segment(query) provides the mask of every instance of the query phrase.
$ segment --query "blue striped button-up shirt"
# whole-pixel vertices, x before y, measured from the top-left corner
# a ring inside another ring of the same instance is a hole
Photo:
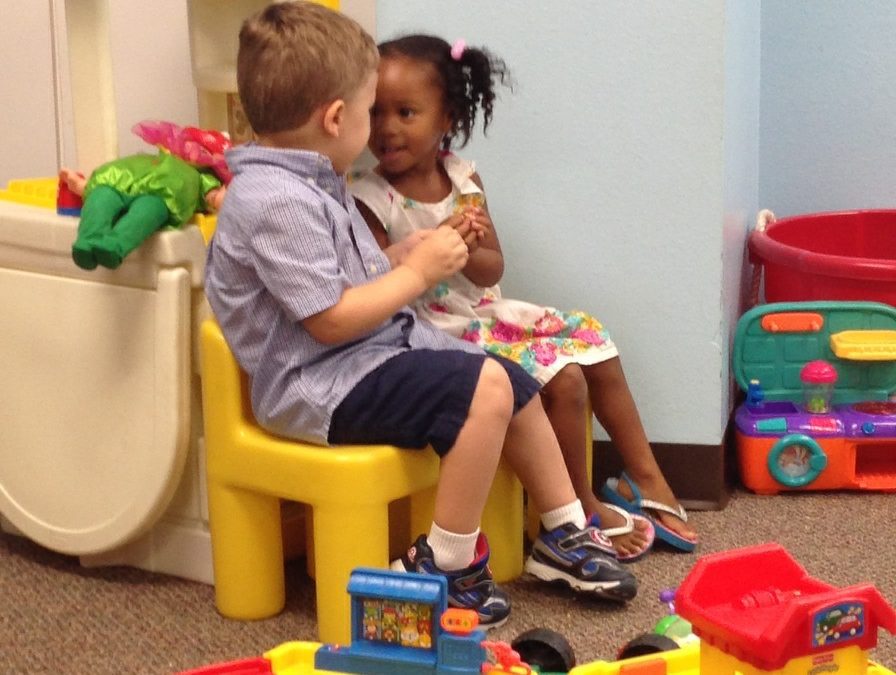
[[[251,377],[252,406],[258,422],[273,433],[325,444],[333,410],[365,375],[391,357],[411,348],[456,349],[477,353],[480,348],[450,336],[419,320],[411,308],[404,307],[368,334],[352,342],[329,346],[316,341],[304,328],[301,320],[334,306],[347,288],[368,282],[389,271],[390,266],[347,192],[344,177],[336,175],[328,158],[311,151],[276,149],[247,143],[228,152],[227,161],[234,174],[208,253],[205,286],[207,297],[239,364]]]

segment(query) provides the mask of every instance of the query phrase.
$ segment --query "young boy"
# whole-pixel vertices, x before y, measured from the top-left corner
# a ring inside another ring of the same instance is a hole
[[[452,605],[475,609],[484,625],[500,625],[509,615],[510,601],[490,577],[487,540],[479,531],[480,518],[502,451],[543,515],[543,528],[525,568],[540,579],[557,580],[602,597],[625,601],[636,595],[636,579],[616,561],[610,543],[586,517],[569,480],[558,444],[536,394],[539,386],[522,369],[419,321],[407,303],[465,265],[468,247],[454,229],[446,226],[383,254],[347,192],[344,174],[366,145],[376,85],[377,49],[372,39],[353,20],[311,2],[274,3],[245,22],[241,30],[237,70],[239,96],[258,140],[234,149],[227,158],[234,177],[218,218],[217,231],[209,249],[205,288],[212,308],[239,363],[251,377],[253,409],[259,423],[274,433],[317,443],[388,443],[410,448],[432,447],[442,460],[432,528],[393,567],[446,576]]]

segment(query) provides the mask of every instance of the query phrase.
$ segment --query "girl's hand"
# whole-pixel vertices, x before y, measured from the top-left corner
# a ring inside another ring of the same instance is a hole
[[[479,227],[474,220],[470,212],[474,209],[468,209],[453,215],[441,223],[440,226],[446,226],[454,228],[462,238],[466,244],[471,254],[478,246],[481,237],[478,231]]]
[[[487,211],[479,207],[470,207],[463,212],[465,217],[469,222],[470,231],[475,237],[473,245],[469,245],[471,254],[477,248],[482,241],[489,237],[494,230],[494,225]]]

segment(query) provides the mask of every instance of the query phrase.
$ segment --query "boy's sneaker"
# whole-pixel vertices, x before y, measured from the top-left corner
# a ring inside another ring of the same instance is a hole
[[[563,581],[576,590],[589,592],[599,597],[616,601],[626,601],[634,598],[637,592],[637,582],[634,576],[619,563],[609,540],[600,530],[595,520],[591,520],[583,530],[572,524],[565,524],[549,532],[542,527],[525,566],[526,571],[538,578],[547,581]]]
[[[404,572],[414,572],[444,576],[448,582],[448,606],[478,611],[480,625],[486,628],[494,628],[504,624],[510,612],[510,601],[507,595],[495,585],[488,565],[489,551],[487,540],[481,532],[476,543],[475,557],[471,565],[464,569],[453,571],[443,571],[435,565],[433,552],[428,543],[425,535],[421,535],[402,557],[391,564],[391,569]]]

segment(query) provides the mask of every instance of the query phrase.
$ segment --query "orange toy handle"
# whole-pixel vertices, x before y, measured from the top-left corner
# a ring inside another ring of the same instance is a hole
[[[444,611],[440,620],[441,627],[447,632],[458,635],[468,635],[479,626],[479,618],[477,612],[469,609],[450,608]]]

